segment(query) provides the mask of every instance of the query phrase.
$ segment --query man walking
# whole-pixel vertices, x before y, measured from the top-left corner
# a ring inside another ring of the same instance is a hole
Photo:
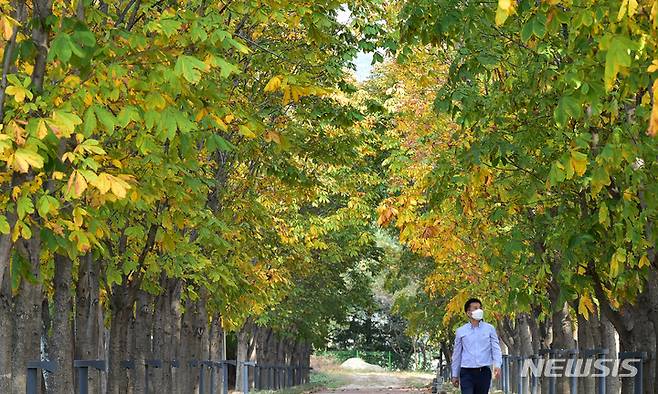
[[[502,355],[496,330],[492,325],[482,321],[483,313],[481,301],[475,298],[471,298],[464,304],[464,310],[471,321],[457,329],[452,360],[452,382],[455,387],[461,386],[461,394],[485,394],[489,391],[492,375],[490,368],[493,364],[494,377],[498,378],[500,374],[500,367],[502,363]]]

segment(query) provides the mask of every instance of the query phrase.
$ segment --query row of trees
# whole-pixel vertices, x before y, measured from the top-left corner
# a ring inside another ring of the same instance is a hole
[[[389,196],[379,208],[379,223],[392,229],[406,249],[392,267],[391,284],[400,289],[412,283],[419,287],[411,297],[401,297],[397,306],[420,332],[430,331],[449,357],[455,326],[463,322],[463,303],[469,296],[479,295],[511,354],[530,355],[542,348],[607,347],[612,351],[647,351],[650,357],[645,366],[644,391],[651,394],[658,386],[658,364],[655,357],[658,328],[658,261],[656,257],[657,178],[656,123],[656,3],[628,1],[506,1],[491,2],[442,0],[430,2],[410,0],[402,3],[398,23],[402,46],[398,63],[379,69],[379,83],[370,87],[391,111],[393,122],[386,135],[399,142],[385,163],[389,176]],[[624,380],[622,392],[629,392],[631,381]]]
[[[352,1],[350,22],[338,23],[339,1],[239,1],[83,0],[66,2],[13,0],[0,2],[2,77],[0,83],[1,208],[0,227],[0,393],[25,393],[26,363],[44,358],[58,362],[59,369],[45,383],[48,393],[74,393],[73,359],[109,359],[107,378],[91,382],[93,392],[143,392],[144,359],[163,359],[166,369],[150,383],[160,392],[192,392],[198,381],[186,362],[196,359],[222,359],[222,331],[239,331],[238,359],[308,364],[311,343],[325,337],[325,318],[342,319],[351,304],[361,302],[360,271],[353,268],[375,253],[371,222],[382,191],[380,174],[373,170],[380,160],[376,125],[365,121],[366,102],[351,102],[346,95],[355,91],[345,69],[358,49],[372,49],[381,32],[376,7],[369,1]],[[120,362],[135,360],[135,370],[129,373]],[[179,370],[167,367],[172,360],[181,360]]]

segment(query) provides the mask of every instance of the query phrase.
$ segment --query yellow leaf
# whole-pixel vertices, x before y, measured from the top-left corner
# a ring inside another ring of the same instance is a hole
[[[580,297],[580,299],[578,309],[578,313],[585,317],[586,320],[589,320],[589,314],[594,312],[595,308],[591,298],[590,299],[589,295],[586,294]]]
[[[637,0],[628,0],[628,16],[630,17],[634,16],[636,12],[638,7],[638,3]]]
[[[610,277],[614,278],[618,277],[620,273],[622,265],[626,262],[626,250],[622,248],[618,248],[616,252],[612,255],[610,266]]]
[[[629,8],[629,0],[623,0],[620,7],[617,17],[617,21],[621,21],[626,14]]]
[[[446,307],[446,312],[443,319],[443,324],[447,325],[452,317],[456,315],[460,315],[463,311],[463,306],[469,296],[465,290],[462,290],[452,298],[448,303]]]
[[[203,118],[208,112],[206,108],[202,108],[197,114],[195,118],[195,121],[198,122],[202,120]]]
[[[19,124],[14,121],[11,121],[8,125],[7,130],[6,130],[9,135],[13,134],[14,136],[14,141],[15,141],[17,145],[24,145],[25,141],[26,132],[25,131]]]
[[[499,4],[498,2],[499,8],[500,8],[506,11],[510,9],[512,6],[512,0],[499,0]]]
[[[8,41],[9,40],[10,40],[13,34],[13,26],[16,22],[11,18],[5,15],[0,18],[0,28],[2,31],[3,38]]]
[[[652,109],[650,117],[648,130],[647,134],[653,137],[658,133],[658,99],[656,95],[658,92],[658,79],[654,81],[652,89],[653,91],[653,102]]]
[[[497,9],[495,17],[495,21],[496,25],[502,25],[506,20],[514,11],[514,4],[513,0],[499,0]]]
[[[76,197],[77,196],[81,196],[84,191],[86,190],[87,186],[87,182],[86,180],[81,173],[78,172],[76,177],[75,179],[74,188]]]
[[[119,198],[123,198],[127,195],[127,190],[130,189],[130,185],[126,182],[120,178],[108,174],[110,180],[111,190],[113,194]]]
[[[214,114],[211,114],[211,116],[215,121],[218,125],[221,130],[225,130],[224,131],[228,129],[228,127],[224,122],[221,117],[218,116]]]
[[[48,133],[48,129],[46,125],[46,123],[44,119],[39,119],[37,127],[37,138],[42,139],[46,137]]]
[[[599,213],[598,217],[599,223],[607,227],[607,225],[609,222],[609,212],[606,204],[602,203],[599,209]]]
[[[269,142],[273,141],[278,144],[281,144],[281,139],[280,134],[277,133],[273,131],[268,131],[265,135],[264,140],[265,138],[265,141]]]
[[[646,266],[650,266],[651,263],[646,254],[640,258],[638,266],[640,267],[638,268],[642,268]]]
[[[224,117],[224,120],[226,124],[230,124],[235,118],[232,114],[229,114]]]
[[[18,171],[22,173],[27,173],[30,166],[36,168],[43,168],[43,159],[37,152],[24,148],[20,148],[14,153],[13,158],[13,168]]]
[[[299,100],[304,94],[305,93],[303,88],[301,87],[296,86],[292,86],[291,89],[292,98],[294,102],[298,102]]]
[[[240,125],[239,128],[239,133],[247,138],[252,138],[250,139],[256,138],[256,134],[245,125]]]
[[[284,94],[283,95],[283,100],[282,100],[284,105],[288,104],[290,102],[291,92],[290,87],[288,87],[283,89]]]
[[[12,95],[17,102],[20,103],[24,101],[26,95],[26,91],[23,87],[19,86],[15,86],[11,85],[6,88],[6,92],[8,95]]]
[[[83,216],[87,215],[86,214],[86,211],[80,207],[76,207],[73,211],[74,221],[75,225],[79,227],[82,226],[83,222]]]
[[[100,192],[101,194],[105,194],[110,191],[111,187],[111,180],[109,179],[109,175],[106,173],[100,173],[96,178],[96,179],[91,182],[93,186],[97,188]]]
[[[587,166],[588,160],[586,155],[580,152],[572,151],[570,161],[571,166],[577,175],[581,176],[585,173]]]
[[[616,257],[616,254],[613,254],[610,265],[610,275],[612,278],[616,278],[619,274],[619,262]]]
[[[281,80],[278,76],[273,76],[267,84],[264,89],[265,92],[273,92],[279,89],[282,85]]]
[[[657,70],[658,70],[658,60],[654,59],[651,65],[647,68],[647,72],[651,73]]]

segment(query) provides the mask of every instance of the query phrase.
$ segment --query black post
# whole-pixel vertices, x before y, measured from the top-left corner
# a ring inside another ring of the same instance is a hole
[[[94,368],[99,371],[104,371],[106,368],[106,364],[105,360],[74,360],[74,368],[77,369],[78,376],[78,380],[79,394],[88,394],[88,372],[89,368]]]
[[[634,378],[634,394],[642,394],[643,392],[644,361],[648,359],[648,352],[619,352],[619,360],[621,361],[629,359],[634,359],[636,364],[638,371]]]
[[[256,364],[253,362],[244,362],[239,366],[244,369],[242,369],[242,390],[243,394],[248,394],[249,392],[249,366],[253,366]],[[236,382],[237,386],[238,382]]]
[[[222,382],[223,388],[222,392],[223,394],[227,394],[229,393],[228,380],[228,363],[225,359],[221,362],[222,368]]]
[[[275,388],[274,385],[274,369],[272,365],[268,366],[268,387],[266,388],[270,389],[270,390]]]
[[[587,360],[591,358],[595,360],[601,357],[603,357],[609,354],[608,349],[602,348],[596,348],[592,349],[588,349],[582,350],[580,354],[581,354],[582,358]],[[596,377],[597,385],[597,394],[606,394],[606,376],[602,374],[598,374],[601,376]]]
[[[504,394],[508,394],[509,392],[509,374],[508,363],[509,355],[504,354],[506,355],[502,355],[501,376],[502,390]]]
[[[38,370],[44,370],[50,373],[54,373],[57,369],[57,364],[52,361],[31,361],[26,364],[27,370],[26,393],[29,394],[37,394]]]

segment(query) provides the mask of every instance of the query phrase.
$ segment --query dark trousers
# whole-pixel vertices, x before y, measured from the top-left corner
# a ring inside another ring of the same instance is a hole
[[[483,367],[479,368],[460,368],[460,385],[462,394],[487,394],[489,391],[492,375],[490,367]]]

